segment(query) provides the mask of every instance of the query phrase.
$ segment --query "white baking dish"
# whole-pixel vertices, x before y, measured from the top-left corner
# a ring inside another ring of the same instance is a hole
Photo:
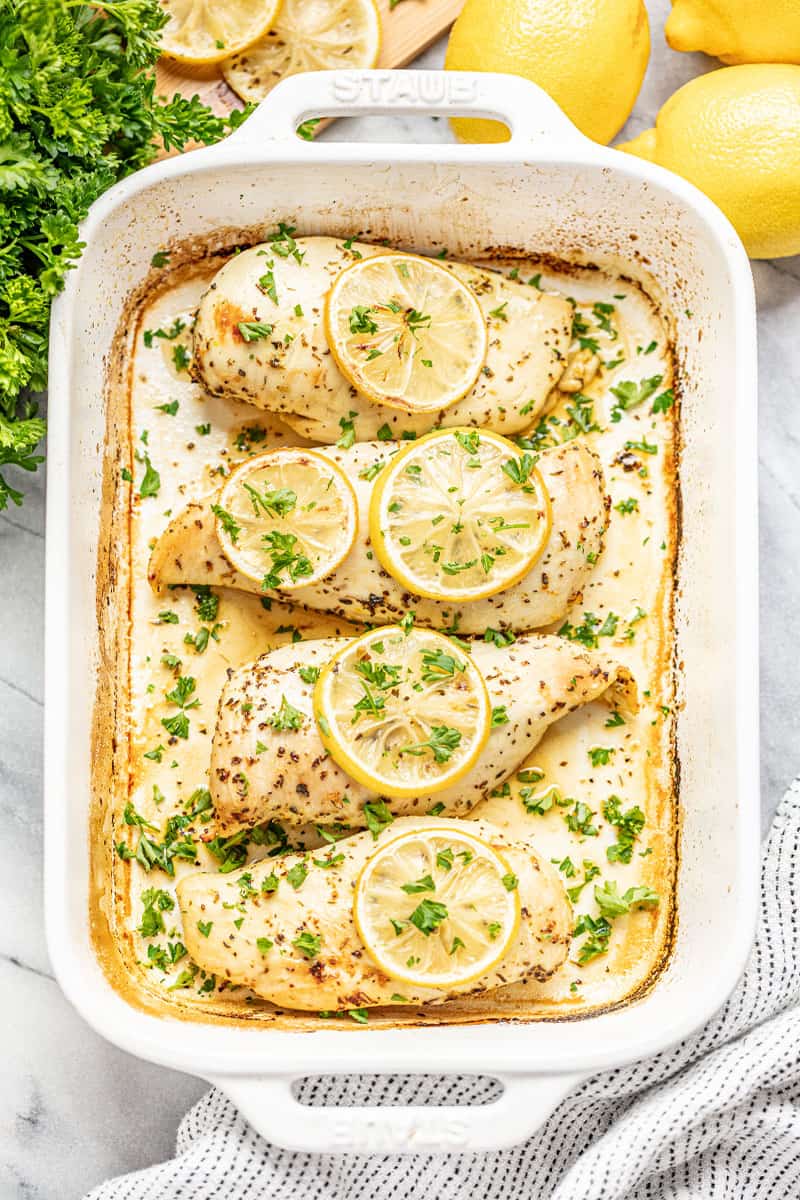
[[[656,1052],[690,1033],[724,1002],[742,969],[752,940],[757,907],[758,802],[757,543],[755,328],[751,276],[743,248],[722,214],[694,188],[665,171],[584,140],[543,91],[509,76],[377,71],[302,76],[282,83],[242,128],[220,146],[158,163],[112,189],[95,204],[83,228],[86,251],[52,312],[46,627],[46,900],[50,954],[63,990],[94,1028],[124,1049],[153,1061],[202,1076],[223,1086],[258,1130],[280,1145],[307,1150],[485,1150],[513,1144],[532,1132],[580,1077]],[[91,723],[99,653],[95,593],[105,420],[104,381],[108,352],[128,294],[146,277],[153,252],[188,238],[209,239],[220,229],[270,227],[288,215],[303,232],[369,231],[369,237],[425,251],[436,238],[457,258],[493,246],[590,262],[619,256],[652,292],[655,279],[665,309],[673,315],[681,378],[683,449],[680,474],[683,530],[676,615],[680,710],[678,722],[682,831],[678,885],[679,928],[672,958],[653,989],[636,1002],[577,1021],[301,1033],[170,1020],[135,1009],[111,988],[93,952],[88,922]],[[306,1073],[482,1072],[502,1079],[506,1089],[497,1104],[476,1108],[304,1108],[292,1097],[291,1082]],[[459,113],[502,117],[513,130],[509,143],[483,146],[309,144],[293,136],[297,124],[313,115],[362,112]]]

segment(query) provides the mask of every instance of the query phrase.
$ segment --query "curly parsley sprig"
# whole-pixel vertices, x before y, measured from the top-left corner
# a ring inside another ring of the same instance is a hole
[[[156,0],[89,0],[0,0],[0,343],[0,510],[23,501],[22,493],[3,477],[3,466],[34,472],[44,457],[34,452],[46,433],[34,394],[43,391],[47,382],[47,330],[50,306],[84,249],[77,228],[93,201],[116,181],[152,161],[161,148],[182,150],[191,141],[214,143],[239,124],[250,110],[235,111],[226,118],[217,117],[196,97],[156,98],[154,66],[159,54],[159,32],[168,18]]]

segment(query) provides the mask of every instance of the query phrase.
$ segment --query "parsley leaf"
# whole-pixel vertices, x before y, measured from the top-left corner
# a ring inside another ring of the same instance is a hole
[[[660,901],[659,894],[647,886],[632,887],[627,889],[625,893],[620,895],[616,881],[607,881],[602,886],[595,886],[595,900],[603,917],[610,919],[626,914],[633,908],[656,907]]]
[[[280,708],[269,718],[268,722],[276,731],[299,730],[304,720],[304,715],[287,701],[286,696],[282,694]]]
[[[611,422],[619,422],[623,413],[639,406],[657,391],[663,379],[663,375],[656,375],[650,378],[637,381],[623,381],[609,389],[616,399],[611,411]]]
[[[303,956],[309,959],[313,959],[319,955],[321,947],[322,939],[320,935],[316,935],[307,931],[303,931],[293,940],[292,944]]]
[[[139,493],[142,498],[155,497],[159,494],[161,482],[159,473],[152,465],[149,456],[145,454],[144,459],[146,469],[140,485]]]
[[[409,916],[409,921],[422,933],[427,937],[437,929],[448,916],[448,909],[443,903],[425,898],[420,903]]]
[[[431,727],[431,737],[423,742],[407,745],[401,748],[400,753],[407,753],[417,756],[424,754],[426,750],[430,750],[434,757],[435,762],[441,764],[449,761],[453,753],[458,747],[461,741],[461,732],[455,728],[444,725]]]
[[[645,825],[645,815],[641,808],[636,804],[623,813],[620,797],[612,794],[603,805],[603,815],[607,822],[616,828],[618,841],[607,848],[607,857],[609,862],[630,863],[634,846]]]
[[[393,822],[394,817],[383,799],[364,803],[363,810],[366,824],[375,839],[389,825]]]

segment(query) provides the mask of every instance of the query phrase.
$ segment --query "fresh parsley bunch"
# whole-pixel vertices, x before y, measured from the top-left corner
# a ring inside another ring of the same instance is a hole
[[[46,432],[33,395],[45,388],[47,377],[47,336],[50,305],[82,251],[77,228],[92,202],[114,182],[151,161],[161,147],[183,149],[189,141],[214,143],[247,115],[239,110],[226,119],[218,118],[197,98],[156,99],[154,66],[159,54],[159,31],[168,19],[156,0],[105,0],[103,4],[76,0],[0,0],[0,511],[11,501],[21,505],[23,496],[3,478],[2,467],[11,465],[31,472],[44,460],[34,452]]]

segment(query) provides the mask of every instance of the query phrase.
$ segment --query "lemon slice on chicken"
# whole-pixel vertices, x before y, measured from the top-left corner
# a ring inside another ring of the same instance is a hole
[[[436,431],[414,442],[391,459],[378,476],[371,498],[369,517],[371,543],[383,567],[409,591],[434,600],[470,601],[488,597],[518,582],[542,555],[551,531],[551,502],[534,457],[498,434],[466,428]]]
[[[161,52],[174,60],[192,65],[212,64],[240,51],[258,39],[270,29],[280,9],[280,0],[159,0],[160,6],[170,18],[161,33]]]
[[[230,564],[249,579],[262,581],[263,590],[296,588],[315,583],[335,570],[349,553],[357,533],[357,506],[352,486],[338,465],[314,451],[289,448],[264,453],[244,462],[229,475],[212,509],[215,515],[217,537]]]
[[[301,72],[340,68],[356,69],[375,67],[381,48],[380,20],[374,0],[283,0],[279,15],[270,31],[245,51],[224,62],[222,72],[227,83],[244,101],[256,103],[263,99],[281,79]]]
[[[382,971],[395,979],[421,987],[449,988],[466,984],[492,970],[507,953],[519,930],[520,904],[515,878],[503,856],[481,838],[460,830],[434,827],[414,830],[386,843],[367,860],[357,881],[354,899],[354,918],[358,934],[370,957]]]
[[[376,629],[348,643],[323,669],[314,689],[313,710],[325,748],[338,765],[358,782],[383,796],[400,798],[426,795],[451,786],[473,767],[490,734],[491,708],[484,679],[468,654],[444,635],[427,630],[390,626]]]
[[[413,413],[439,411],[453,404],[474,386],[487,353],[487,326],[476,298],[462,281],[434,261],[411,254],[389,253],[358,260],[338,274],[325,300],[325,327],[327,342],[340,369],[352,385],[371,400]]]

